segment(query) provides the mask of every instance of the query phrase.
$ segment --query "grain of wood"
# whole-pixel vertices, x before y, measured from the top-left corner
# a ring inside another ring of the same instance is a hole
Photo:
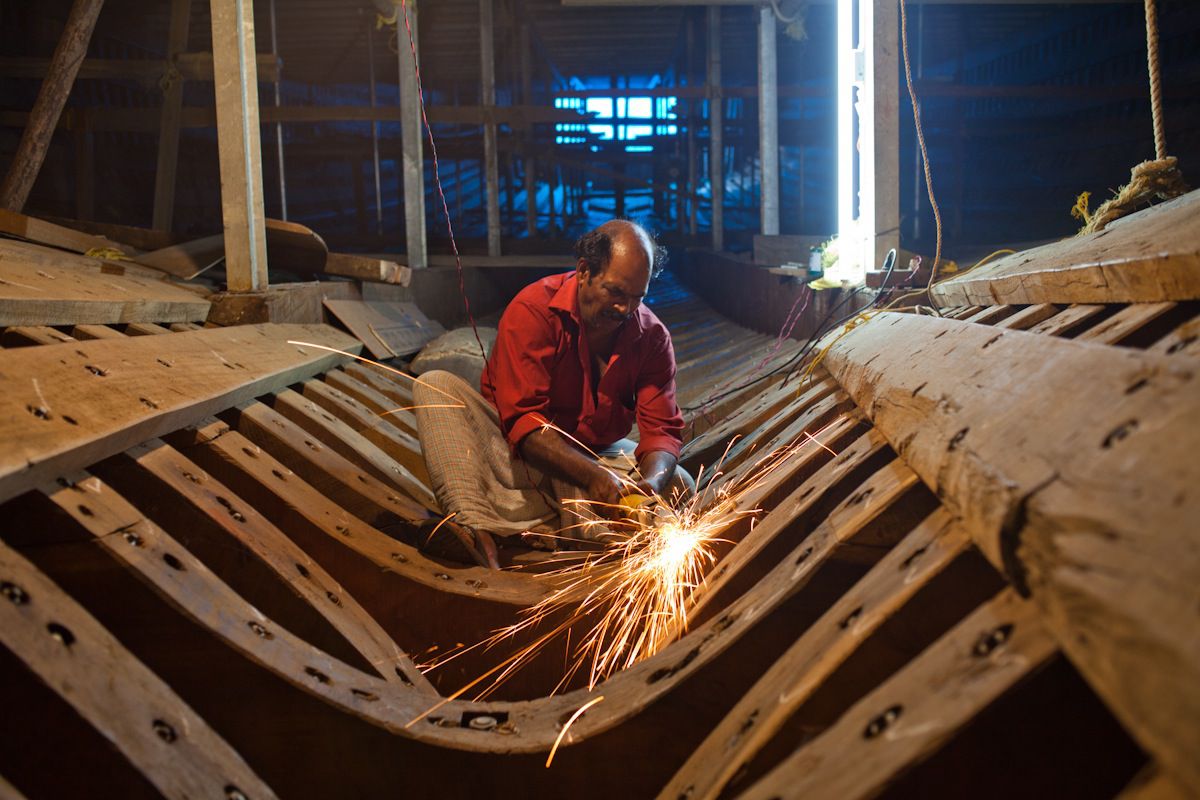
[[[1200,547],[1195,520],[1200,517],[1200,462],[1194,456],[1200,449],[1200,380],[1193,362],[1154,353],[1011,331],[1001,332],[941,319],[885,314],[852,331],[833,346],[825,363],[913,470],[955,513],[988,559],[1031,595],[1069,657],[1134,738],[1190,790],[1200,792],[1200,727],[1200,638],[1192,621],[1200,599]]]
[[[1053,637],[1047,633],[1031,603],[1024,601],[1011,589],[1004,590],[846,712],[832,728],[788,757],[752,787],[738,795],[741,800],[839,798],[862,798],[876,795],[900,774],[931,755],[980,712],[1053,657],[1057,650]],[[999,641],[985,650],[981,642]]]
[[[776,662],[713,730],[661,792],[666,799],[685,795],[692,800],[707,800],[718,796],[741,765],[748,762],[776,735],[786,722],[861,645],[969,546],[969,539],[944,510],[938,510],[908,535],[798,639]]]
[[[0,541],[0,574],[5,582],[19,589],[24,602],[0,602],[0,642],[22,660],[34,673],[112,743],[164,795],[171,798],[223,796],[231,785],[252,798],[276,797],[230,745],[214,731],[172,689],[129,652],[85,610],[17,552]]]
[[[0,356],[0,438],[7,443],[0,456],[0,499],[8,499],[44,481],[89,464],[255,396],[328,369],[342,359],[338,355],[288,344],[287,339],[306,339],[342,349],[356,347],[356,343],[332,329],[319,326],[254,326],[235,329],[216,329],[179,334],[67,343],[4,351]]]
[[[1178,301],[1200,298],[1200,191],[1196,191],[1133,215],[1101,231],[1068,239],[1007,256],[934,286],[931,293],[941,306],[965,303],[1097,303]]]
[[[46,325],[113,324],[128,322],[168,322],[206,319],[210,303],[192,292],[161,281],[132,274],[105,274],[99,260],[51,250],[26,243],[0,239],[0,325]]]

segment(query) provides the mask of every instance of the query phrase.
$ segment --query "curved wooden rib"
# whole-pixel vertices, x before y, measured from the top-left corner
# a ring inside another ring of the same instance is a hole
[[[6,598],[0,600],[0,640],[49,686],[108,739],[167,797],[226,797],[237,791],[252,799],[276,797],[245,763],[242,758],[164,683],[117,642],[96,620],[18,553],[0,541],[0,585],[4,586]]]
[[[127,452],[143,480],[156,481],[174,495],[173,501],[189,504],[203,514],[222,531],[242,544],[272,570],[331,625],[386,681],[419,686],[432,694],[433,689],[408,657],[355,599],[314,560],[252,506],[243,502],[231,491],[173,448],[158,440],[152,440]]]
[[[983,709],[1056,654],[1056,643],[1041,624],[1037,611],[1007,588],[936,642],[902,670],[846,712],[836,724],[810,744],[797,751],[739,797],[745,800],[871,797],[904,770],[928,756]]]
[[[222,422],[213,422],[169,438],[175,446],[265,513],[292,537],[312,532],[300,545],[328,567],[343,560],[336,552],[346,548],[367,561],[350,570],[360,579],[339,578],[359,598],[389,594],[393,575],[443,593],[459,594],[511,606],[530,606],[547,596],[551,585],[537,576],[499,572],[477,567],[451,567],[429,559],[412,546],[388,536],[346,510],[279,461],[274,456]],[[320,538],[329,540],[321,546]]]
[[[80,525],[96,534],[99,543],[143,576],[175,604],[248,658],[282,676],[295,686],[387,730],[450,747],[486,752],[529,752],[547,749],[557,737],[560,722],[593,695],[584,690],[524,703],[492,703],[448,702],[431,719],[437,721],[484,713],[510,720],[503,736],[454,725],[423,725],[417,731],[404,728],[420,713],[430,710],[429,696],[366,675],[312,648],[258,613],[153,523],[95,478],[86,478],[68,489],[49,489],[49,496]],[[610,700],[577,721],[567,742],[585,740],[641,712],[739,639],[806,583],[824,561],[835,552],[869,551],[889,545],[876,531],[863,539],[861,534],[895,505],[861,502],[873,488],[894,484],[898,476],[890,466],[830,515],[828,520],[751,592],[731,604],[720,619],[710,620],[659,654],[612,678],[601,689]],[[135,533],[134,541],[110,534],[115,531]],[[256,634],[252,622],[270,634],[269,638]]]
[[[828,677],[919,590],[959,556],[969,544],[969,539],[940,508],[909,534],[787,650],[705,740],[660,794],[664,798],[686,797],[695,800],[717,797],[737,770],[754,756]]]
[[[1200,584],[1200,549],[1195,521],[1200,517],[1200,459],[1200,379],[1193,362],[1130,349],[986,328],[924,317],[886,314],[849,333],[832,347],[825,363],[902,456],[960,519],[983,553],[1022,589],[1029,591],[1072,661],[1142,745],[1192,790],[1200,791],[1200,726],[1200,640],[1193,622]]]

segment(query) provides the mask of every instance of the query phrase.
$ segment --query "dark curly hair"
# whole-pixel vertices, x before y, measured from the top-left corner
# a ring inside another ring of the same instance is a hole
[[[603,273],[611,259],[613,242],[621,229],[630,228],[641,237],[649,249],[651,257],[651,278],[657,277],[667,265],[667,249],[656,242],[654,234],[641,225],[628,220],[614,219],[586,233],[576,241],[574,251],[576,258],[584,262],[590,275],[597,276]]]

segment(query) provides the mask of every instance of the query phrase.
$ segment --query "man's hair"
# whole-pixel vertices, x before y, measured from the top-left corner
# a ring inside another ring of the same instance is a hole
[[[651,278],[657,277],[667,265],[667,249],[656,242],[654,234],[641,225],[628,220],[614,219],[586,233],[576,241],[574,250],[577,260],[581,260],[586,264],[588,273],[593,276],[602,274],[611,260],[613,242],[617,235],[617,229],[625,227],[621,223],[631,226],[636,234],[640,235],[648,246],[651,258]]]

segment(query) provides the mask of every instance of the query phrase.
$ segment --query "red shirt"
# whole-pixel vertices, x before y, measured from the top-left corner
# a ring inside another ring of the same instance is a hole
[[[628,435],[635,419],[641,434],[635,457],[658,450],[680,455],[683,420],[674,395],[676,367],[670,335],[659,319],[643,304],[620,329],[607,368],[594,391],[592,359],[578,309],[576,272],[546,277],[524,288],[507,307],[499,324],[498,335],[481,381],[481,394],[499,410],[501,428],[514,452],[522,439],[548,421],[596,451]]]

